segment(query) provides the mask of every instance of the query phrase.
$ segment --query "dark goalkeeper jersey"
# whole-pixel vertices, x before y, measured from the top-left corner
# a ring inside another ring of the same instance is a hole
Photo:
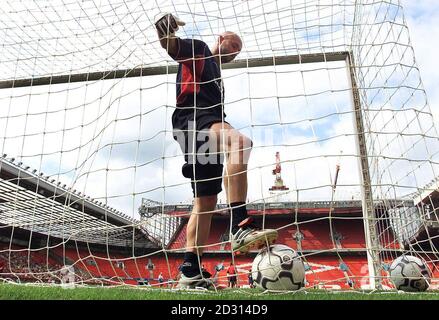
[[[172,122],[174,129],[180,129],[184,130],[188,129],[188,122],[196,120],[196,130],[201,130],[209,124],[222,121],[226,116],[223,109],[224,95],[224,91],[222,83],[220,69],[211,52],[207,45],[203,41],[192,39],[178,39],[178,53],[171,57],[179,63],[176,84],[176,108],[172,116]]]

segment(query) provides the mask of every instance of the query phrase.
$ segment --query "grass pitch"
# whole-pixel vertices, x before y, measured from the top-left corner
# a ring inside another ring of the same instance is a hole
[[[406,293],[388,292],[370,292],[344,291],[340,292],[316,290],[310,290],[293,293],[264,293],[257,289],[227,289],[219,291],[184,291],[147,288],[149,289],[139,289],[127,287],[86,287],[64,288],[57,286],[26,285],[0,284],[0,300],[439,300],[439,292],[431,292],[410,294]]]

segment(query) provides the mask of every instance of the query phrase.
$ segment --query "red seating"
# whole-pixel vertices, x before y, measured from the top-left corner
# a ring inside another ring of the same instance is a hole
[[[336,220],[336,219],[332,221],[333,223],[333,229],[342,236],[341,245],[342,243],[342,248],[349,249],[359,249],[366,248],[365,241],[365,236],[363,224],[362,220],[356,219],[358,220]]]
[[[186,236],[187,224],[185,224],[178,233],[173,242],[170,244],[169,249],[173,250],[176,249],[181,249],[185,247],[186,245]]]
[[[12,278],[25,282],[29,281],[34,282],[44,282],[59,281],[60,277],[60,272],[63,267],[47,255],[47,249],[34,250],[26,247],[13,246],[9,246],[9,244],[0,244],[0,257],[1,277]]]
[[[228,233],[228,227],[229,221],[224,219],[214,219],[211,228],[208,240],[204,248],[204,251],[216,251],[225,250],[225,244],[221,244],[225,240],[222,240],[223,235]],[[178,249],[180,250],[185,248],[186,244],[186,237],[187,223],[181,229],[173,242],[169,246],[169,250],[174,250]]]
[[[365,243],[363,223],[361,219],[353,220],[342,220],[334,218],[330,220],[326,219],[305,221],[301,221],[295,224],[291,223],[291,219],[286,218],[267,219],[265,223],[265,228],[277,229],[279,234],[277,243],[285,244],[295,249],[300,251],[296,237],[297,230],[302,234],[303,238],[300,244],[303,251],[320,251],[338,249],[347,249],[351,250],[362,249],[366,247]],[[215,251],[219,251],[230,252],[230,242],[222,243],[223,239],[223,235],[228,233],[228,219],[213,219],[211,230],[204,252]],[[183,250],[186,244],[186,229],[187,225],[184,225],[168,248],[172,250],[176,249]],[[392,248],[396,246],[392,239],[388,247],[393,243]],[[334,235],[334,239],[331,238],[331,230]]]

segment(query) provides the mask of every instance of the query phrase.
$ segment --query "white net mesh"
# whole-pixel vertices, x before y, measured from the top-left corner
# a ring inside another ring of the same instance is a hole
[[[389,264],[404,252],[424,259],[437,280],[438,234],[437,200],[438,137],[417,66],[401,4],[398,0],[384,1],[355,0],[271,1],[203,1],[189,0],[157,1],[7,1],[0,7],[0,66],[0,148],[3,155],[0,164],[0,277],[14,281],[62,282],[74,271],[76,283],[144,285],[161,286],[160,272],[165,282],[173,286],[186,244],[186,231],[192,198],[190,182],[181,175],[183,156],[172,135],[171,115],[175,108],[176,64],[160,46],[153,19],[160,12],[175,12],[186,24],[176,35],[213,44],[218,35],[227,29],[240,35],[244,45],[237,61],[221,69],[224,83],[226,120],[254,142],[248,169],[247,211],[266,228],[278,229],[279,241],[298,251],[306,265],[306,288],[317,286],[331,288],[366,288],[373,284],[392,287],[387,278]],[[202,261],[220,285],[227,285],[226,267],[232,260],[237,266],[240,284],[245,284],[256,251],[245,257],[233,257],[230,246],[228,203],[222,191]],[[282,177],[272,184],[276,152],[280,153]]]

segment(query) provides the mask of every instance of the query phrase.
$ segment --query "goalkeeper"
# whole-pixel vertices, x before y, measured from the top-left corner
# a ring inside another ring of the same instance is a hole
[[[250,249],[275,241],[277,237],[277,230],[260,230],[255,227],[248,216],[245,204],[247,193],[247,165],[252,145],[251,140],[242,134],[225,121],[224,104],[224,93],[220,64],[230,62],[238,55],[242,48],[241,38],[233,32],[225,32],[219,36],[211,51],[203,41],[192,39],[181,39],[175,36],[175,32],[185,24],[172,14],[162,14],[156,21],[156,26],[161,45],[179,65],[176,83],[176,107],[172,117],[174,139],[178,141],[185,156],[185,163],[182,169],[183,176],[190,179],[194,197],[194,205],[187,227],[186,250],[183,263],[180,270],[182,274],[179,283],[181,288],[208,287],[211,283],[207,278],[211,275],[200,270],[203,247],[209,236],[212,215],[217,203],[217,196],[221,191],[223,168],[222,154],[226,154],[227,166],[227,173],[224,180],[228,204],[231,208],[231,242],[233,252],[247,253]]]

